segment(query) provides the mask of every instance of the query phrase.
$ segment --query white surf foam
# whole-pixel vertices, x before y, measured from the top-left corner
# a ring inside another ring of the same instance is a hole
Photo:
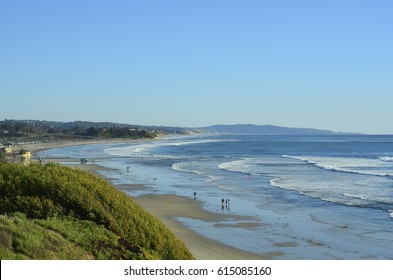
[[[393,162],[393,157],[383,156],[384,157],[379,157],[379,160],[390,162]]]
[[[251,159],[241,159],[243,160],[238,160],[227,162],[222,163],[218,165],[218,168],[224,170],[232,172],[243,173],[247,174],[251,174],[252,172],[250,163]]]
[[[197,139],[195,140],[180,140],[168,142],[166,141],[156,141],[149,143],[138,144],[134,144],[129,146],[121,147],[116,147],[104,149],[105,153],[116,156],[134,156],[138,157],[149,156],[156,156],[150,152],[151,150],[162,147],[173,146],[182,146],[186,145],[199,144],[217,142],[222,142],[222,140],[208,139]],[[168,156],[164,156],[160,155],[160,157],[173,158],[183,158],[181,157]]]
[[[387,161],[385,156],[385,161],[378,159],[355,158],[349,157],[326,157],[304,156],[292,156],[284,155],[281,157],[293,159],[308,163],[316,166],[322,169],[332,171],[360,174],[364,175],[383,176],[393,176],[393,161]]]
[[[179,162],[172,165],[172,169],[176,171],[190,173],[194,174],[203,175],[203,173],[199,167],[200,167],[200,164],[201,163],[193,161],[195,162]]]

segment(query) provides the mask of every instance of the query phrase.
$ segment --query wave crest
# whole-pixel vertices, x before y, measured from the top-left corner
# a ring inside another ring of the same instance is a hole
[[[387,157],[381,157],[385,159],[383,161],[381,158],[377,159],[354,158],[350,157],[316,157],[296,156],[282,155],[282,157],[287,158],[298,160],[315,166],[325,170],[366,175],[387,177],[388,176],[393,176],[393,158]]]

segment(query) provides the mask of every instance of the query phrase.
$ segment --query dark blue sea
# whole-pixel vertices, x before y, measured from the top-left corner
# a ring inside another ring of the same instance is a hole
[[[47,158],[55,157],[88,158],[98,164],[115,170],[102,172],[103,176],[112,178],[113,185],[130,184],[145,184],[144,188],[128,193],[133,196],[149,194],[171,194],[188,197],[202,202],[204,208],[211,212],[232,214],[252,217],[254,226],[242,226],[242,221],[229,219],[222,222],[210,222],[179,217],[178,221],[198,233],[231,246],[265,256],[270,252],[278,259],[393,259],[393,135],[279,136],[260,136],[206,135],[204,136],[170,137],[154,141],[87,145],[53,149],[40,153]],[[245,220],[244,225],[249,224],[249,220]]]

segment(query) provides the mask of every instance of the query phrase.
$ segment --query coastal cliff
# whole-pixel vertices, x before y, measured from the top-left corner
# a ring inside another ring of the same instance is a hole
[[[0,259],[193,259],[192,255],[182,242],[175,237],[161,222],[139,206],[129,197],[112,186],[105,180],[87,172],[53,164],[32,164],[25,166],[18,164],[0,163]]]

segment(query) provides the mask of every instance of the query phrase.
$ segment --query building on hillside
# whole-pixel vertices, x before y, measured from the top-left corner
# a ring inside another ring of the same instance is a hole
[[[13,153],[14,150],[13,145],[12,143],[8,142],[7,143],[3,143],[3,147],[1,148],[1,152],[2,151],[7,154]]]

